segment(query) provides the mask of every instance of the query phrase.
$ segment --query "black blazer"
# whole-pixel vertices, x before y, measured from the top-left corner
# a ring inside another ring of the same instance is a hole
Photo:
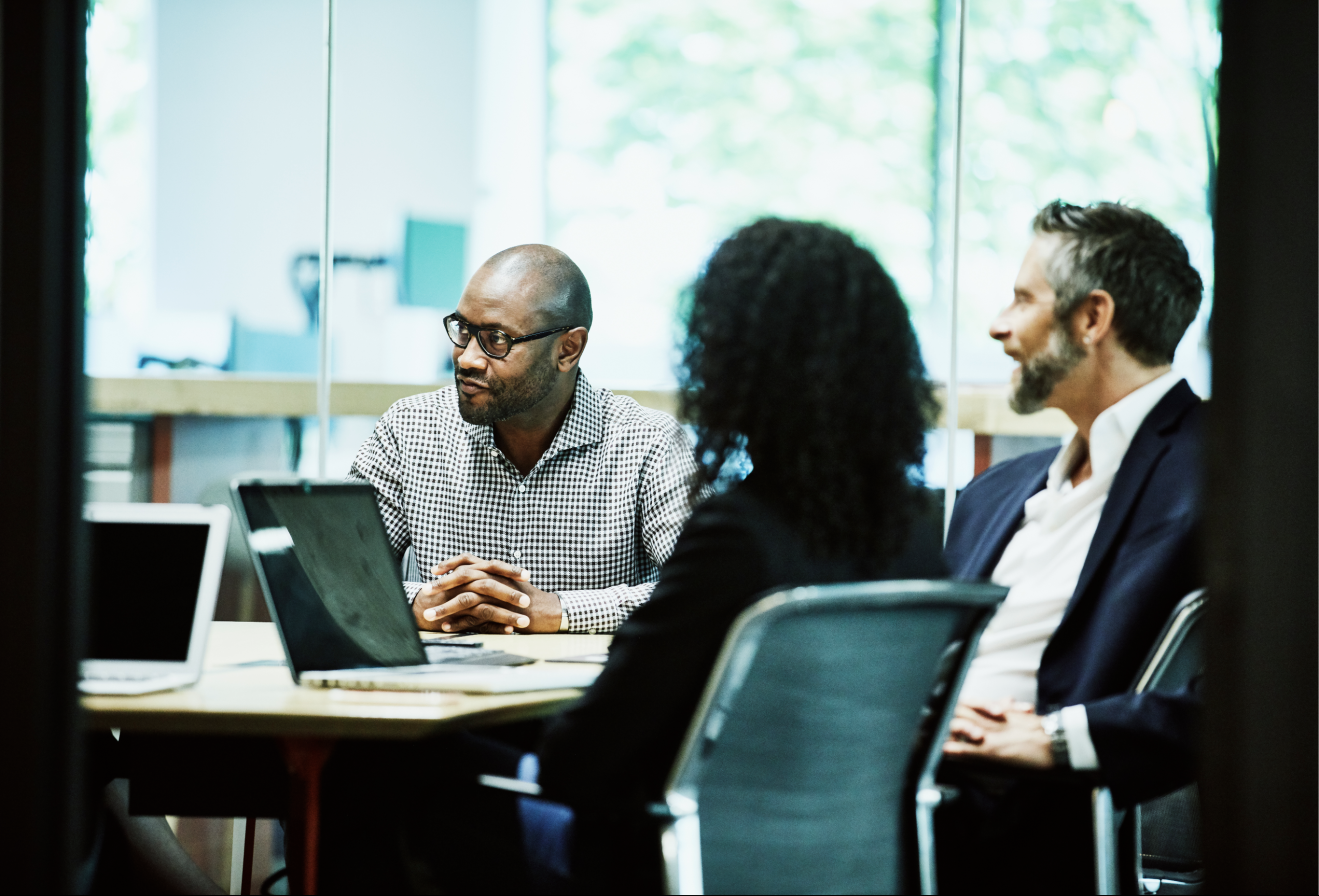
[[[1199,708],[1198,685],[1177,694],[1129,695],[1128,691],[1177,601],[1205,583],[1201,557],[1202,403],[1183,380],[1173,387],[1151,411],[1135,435],[1114,480],[1073,595],[1060,624],[1043,653],[1038,675],[1038,710],[1044,714],[1068,705],[1084,704],[1103,776],[1120,802],[1140,801],[1176,789],[1194,778],[1194,740]],[[1025,501],[1044,487],[1055,451],[1046,449],[991,468],[968,485],[956,503],[944,554],[955,577],[987,579],[1022,521]]]
[[[940,551],[940,523],[935,506],[918,520],[901,555],[882,568],[861,558],[841,562],[814,557],[774,503],[772,488],[753,474],[744,482],[698,507],[684,529],[652,595],[616,632],[605,669],[581,701],[550,724],[540,748],[540,781],[545,797],[573,806],[577,814],[574,873],[617,888],[627,880],[635,890],[658,888],[658,844],[654,827],[638,820],[641,807],[662,797],[663,788],[726,635],[737,615],[765,592],[785,586],[891,578],[941,578],[947,575]]]

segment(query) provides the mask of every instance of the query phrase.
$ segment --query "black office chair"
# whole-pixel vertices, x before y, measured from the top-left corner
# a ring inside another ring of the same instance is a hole
[[[1131,823],[1135,841],[1127,847],[1133,849],[1136,877],[1143,893],[1194,894],[1203,891],[1203,860],[1200,844],[1200,817],[1198,785],[1192,784],[1180,790],[1134,807]],[[1176,605],[1132,689],[1136,693],[1151,691],[1177,691],[1187,686],[1204,669],[1204,619],[1207,602],[1203,588],[1185,597]],[[1119,816],[1112,812],[1112,801],[1106,787],[1095,788],[1095,842],[1097,893],[1118,893]]]
[[[1138,875],[1143,893],[1154,894],[1198,894],[1204,892],[1204,863],[1201,849],[1200,806],[1197,783],[1175,792],[1137,806],[1137,825],[1139,830]]]
[[[1201,818],[1198,785],[1194,783],[1173,793],[1137,806],[1139,876],[1143,889],[1150,893],[1195,894],[1203,892],[1204,870],[1200,823]],[[1146,674],[1138,685],[1138,689],[1179,690],[1204,670],[1205,660],[1204,638],[1205,594],[1202,588],[1183,599],[1173,613],[1160,643],[1164,650],[1154,654]]]
[[[924,581],[892,581],[797,588],[763,597],[741,614],[730,630],[667,786],[665,803],[653,808],[665,818],[661,838],[669,893],[870,893],[935,892],[932,813],[942,794],[933,781],[957,693],[982,631],[1007,592],[993,585]]]

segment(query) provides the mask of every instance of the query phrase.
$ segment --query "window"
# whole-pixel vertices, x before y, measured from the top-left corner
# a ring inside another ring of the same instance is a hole
[[[496,251],[521,242],[552,242],[578,260],[593,286],[597,322],[584,369],[600,385],[649,391],[673,388],[680,297],[720,238],[765,214],[822,220],[845,228],[876,251],[910,306],[930,373],[940,382],[952,379],[951,210],[959,197],[957,384],[1001,389],[1011,365],[985,330],[1007,299],[1036,208],[1056,197],[1079,203],[1118,198],[1146,208],[1183,236],[1207,285],[1206,302],[1178,352],[1176,366],[1201,394],[1209,394],[1206,325],[1212,304],[1212,187],[1216,154],[1215,88],[1218,57],[1216,0],[967,0],[959,187],[955,176],[959,6],[952,0],[458,0],[412,3],[336,0],[334,223],[334,379],[429,385],[447,378],[448,346],[439,324],[475,267]],[[88,39],[90,113],[87,370],[94,376],[171,373],[182,367],[267,376],[311,376],[315,370],[323,144],[320,2],[242,3],[225,0],[94,0]],[[960,481],[970,476],[970,431],[956,442]]]
[[[937,78],[939,52],[956,54],[955,4],[829,0],[636,3],[629,0],[552,0],[550,19],[549,238],[581,263],[592,282],[598,308],[592,366],[607,382],[640,387],[671,384],[676,300],[720,238],[763,213],[819,219],[841,226],[875,249],[909,302],[932,374],[948,377],[948,299],[932,285],[936,209],[947,207],[954,174],[949,155],[936,167],[936,130],[950,140],[956,94]],[[971,3],[966,40],[959,316],[959,371],[962,382],[1003,383],[1012,364],[986,335],[988,321],[1007,302],[1035,209],[1056,197],[1079,203],[1120,198],[1156,214],[1183,237],[1208,284],[1212,284],[1212,240],[1208,202],[1215,149],[1212,86],[1218,58],[1213,10],[1203,0],[1093,4],[1074,0]],[[1178,356],[1178,365],[1202,392],[1208,388],[1203,336],[1209,301]]]
[[[713,4],[692,0],[645,4],[618,0],[552,0],[550,20],[551,59],[548,179],[550,240],[577,259],[591,280],[598,312],[590,366],[608,382],[640,388],[671,387],[676,299],[720,239],[737,227],[765,214],[825,220],[843,226],[876,249],[918,315],[930,304],[933,86],[937,33],[929,2],[770,2],[743,0]]]

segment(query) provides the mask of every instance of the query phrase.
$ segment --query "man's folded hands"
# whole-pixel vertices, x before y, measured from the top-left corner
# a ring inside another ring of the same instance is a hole
[[[950,729],[950,734],[942,749],[946,756],[979,758],[1027,767],[1050,768],[1054,765],[1049,736],[1045,731],[1042,721],[1030,704],[1010,700],[990,703],[958,703]]]
[[[414,599],[413,612],[419,628],[432,631],[502,634],[559,631],[562,613],[558,596],[530,585],[530,571],[496,560],[487,560],[471,554],[462,554],[447,560],[431,569],[436,580],[423,586]]]

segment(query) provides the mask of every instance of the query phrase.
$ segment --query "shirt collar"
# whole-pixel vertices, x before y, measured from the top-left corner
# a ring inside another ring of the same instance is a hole
[[[604,430],[604,400],[600,392],[592,388],[584,374],[579,368],[571,407],[568,414],[546,453],[546,457],[577,447],[602,441]]]
[[[542,460],[569,449],[602,441],[604,432],[604,399],[601,392],[591,387],[585,375],[579,368],[573,396],[569,411]],[[490,449],[495,447],[492,426],[475,424],[461,421],[470,438],[475,442],[478,448]]]
[[[1170,371],[1130,393],[1100,413],[1092,425],[1088,447],[1093,479],[1100,481],[1114,477],[1136,433],[1148,415],[1164,396],[1183,378],[1180,374]],[[1049,469],[1048,488],[1055,491],[1061,488],[1083,446],[1078,432],[1058,455]]]

